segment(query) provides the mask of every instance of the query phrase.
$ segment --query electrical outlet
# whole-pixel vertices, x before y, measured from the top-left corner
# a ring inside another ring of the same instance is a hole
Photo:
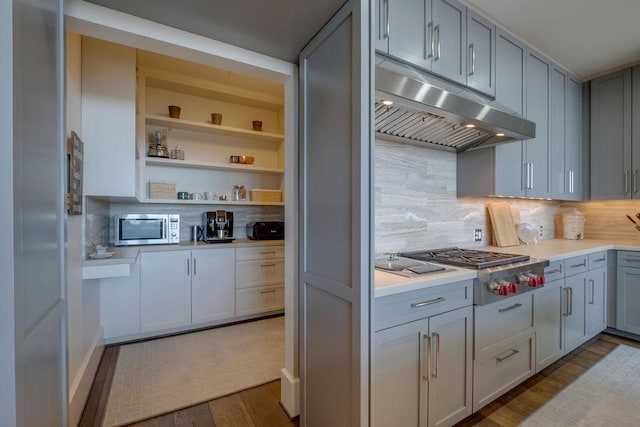
[[[540,225],[539,230],[539,237],[542,237],[543,235],[544,230],[542,225]]]
[[[482,241],[482,229],[475,229],[474,234],[474,241],[479,242],[477,241]]]

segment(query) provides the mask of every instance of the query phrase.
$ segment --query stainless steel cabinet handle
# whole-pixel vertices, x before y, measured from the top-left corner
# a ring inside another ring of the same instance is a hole
[[[190,273],[190,261],[191,260],[187,259],[187,274],[189,277]]]
[[[441,49],[440,42],[440,29],[439,25],[435,25],[434,28],[434,35],[437,35],[437,40],[435,44],[436,48],[435,53],[434,60],[439,60],[440,58],[441,52],[440,47]]]
[[[265,290],[259,292],[262,294],[274,293],[277,291],[274,289],[270,290]]]
[[[578,264],[570,265],[571,268],[583,267],[586,266],[586,261]]]
[[[435,42],[433,25],[433,21],[430,21],[427,25],[429,29],[430,45],[430,51],[427,55],[427,58],[431,58],[434,56],[435,52]]]
[[[528,164],[530,165],[530,188],[528,189],[533,189],[534,187],[534,167],[533,163]]]
[[[421,343],[420,347],[423,348],[426,339],[426,352],[423,352],[423,354],[426,353],[426,368],[422,375],[424,380],[429,381],[431,372],[431,340],[430,336],[421,332],[420,334],[421,338]]]
[[[436,332],[432,333],[432,337],[435,338],[435,349],[436,353],[435,360],[435,370],[432,374],[433,378],[438,378],[439,373],[440,359],[440,335]]]
[[[496,357],[496,361],[501,362],[519,353],[519,350],[515,349],[512,349],[510,354],[506,355],[508,356],[500,357]]]
[[[549,271],[545,271],[545,275],[553,274],[558,273],[562,273],[562,268],[560,267]]]
[[[271,263],[269,264],[261,264],[261,268],[270,267],[275,267],[276,265],[275,263]]]
[[[604,262],[605,260],[604,256],[603,258],[595,259],[591,262]]]
[[[625,170],[624,173],[624,191],[626,194],[629,190],[628,189],[629,170]]]
[[[529,181],[528,182],[529,177],[528,172],[528,163],[523,163],[522,173],[521,182],[521,189],[524,190],[528,189]]]
[[[474,75],[475,71],[475,59],[476,61],[475,47],[473,43],[472,42],[469,46],[470,54],[471,70],[468,75],[470,76]]]
[[[575,171],[571,170],[569,172],[569,193],[572,194],[574,193],[574,172]]]
[[[275,254],[276,254],[276,251],[263,251],[259,253],[262,255]]]
[[[624,260],[628,262],[640,262],[640,258],[635,258],[625,257]]]
[[[569,303],[568,316],[572,315],[573,314],[572,310],[573,306],[573,290],[570,286],[568,289],[569,291]]]
[[[589,304],[593,305],[594,304],[595,296],[595,282],[593,279],[589,279],[589,282],[591,286],[591,297],[589,303]]]
[[[498,309],[499,314],[500,313],[507,312],[522,306],[522,304],[521,303],[517,303],[505,308],[502,308]]]
[[[384,25],[383,39],[385,39],[389,38],[390,30],[389,9],[389,0],[383,0],[385,6],[385,10]]]
[[[638,192],[638,170],[637,168],[634,172],[633,187],[633,191],[634,193]]]
[[[193,274],[194,276],[198,273],[196,273],[196,269],[197,263],[196,265],[196,260],[194,257],[193,262]]]
[[[446,301],[446,298],[442,297],[440,297],[435,299],[421,302],[417,303],[412,303],[411,306],[413,308],[417,308]]]
[[[569,313],[569,292],[568,288],[564,288],[563,290],[565,295],[565,310],[563,314],[564,317],[568,317]]]

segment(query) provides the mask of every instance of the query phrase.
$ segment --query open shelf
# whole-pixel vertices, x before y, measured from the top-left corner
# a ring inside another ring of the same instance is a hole
[[[231,164],[208,162],[202,162],[151,157],[147,157],[145,161],[147,166],[165,166],[189,169],[197,169],[216,170],[232,172],[279,174],[284,174],[284,170],[282,169],[258,167],[252,165],[238,164]]]
[[[150,114],[145,115],[147,125],[160,126],[170,128],[221,135],[248,138],[271,142],[280,142],[284,140],[284,135],[255,131],[247,129],[236,128],[213,124],[172,118],[164,116]]]
[[[169,199],[147,199],[149,198],[140,201],[145,203],[166,204],[202,205],[224,205],[247,206],[284,206],[284,202],[261,202],[244,200],[246,201],[235,201],[227,200],[223,201],[219,200],[191,200]]]

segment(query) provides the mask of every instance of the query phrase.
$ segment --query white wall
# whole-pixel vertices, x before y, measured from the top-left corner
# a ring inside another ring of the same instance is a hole
[[[505,202],[520,209],[521,223],[529,223],[537,227],[543,225],[543,238],[554,238],[554,217],[559,208],[559,202],[502,198],[456,198],[456,154],[448,152],[381,140],[376,140],[375,153],[375,253],[392,252],[454,246],[468,247],[491,245],[490,223],[486,209],[486,203]],[[473,235],[475,228],[482,228],[484,237],[482,242],[474,242]]]
[[[0,219],[0,237],[0,295],[0,362],[0,384],[2,388],[0,395],[0,426],[13,426],[16,422],[15,372],[14,307],[13,236],[13,94],[12,86],[13,80],[13,41],[12,36],[13,22],[12,1],[2,1],[0,5],[0,112],[0,150],[1,154],[0,159],[0,200]]]
[[[86,208],[86,202],[81,215],[67,215],[67,293],[68,315],[68,373],[69,395],[69,423],[72,427],[77,424],[88,395],[103,347],[99,317],[99,281],[82,281],[82,261],[84,256],[83,225]],[[81,124],[81,37],[77,34],[67,33],[66,93],[66,134],[68,137],[73,129],[82,139]]]

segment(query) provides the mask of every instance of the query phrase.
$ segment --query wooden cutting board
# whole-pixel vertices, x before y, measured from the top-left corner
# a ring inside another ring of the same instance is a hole
[[[519,241],[512,216],[510,206],[505,203],[491,203],[487,205],[492,226],[494,241],[494,245],[502,247],[519,245]]]

